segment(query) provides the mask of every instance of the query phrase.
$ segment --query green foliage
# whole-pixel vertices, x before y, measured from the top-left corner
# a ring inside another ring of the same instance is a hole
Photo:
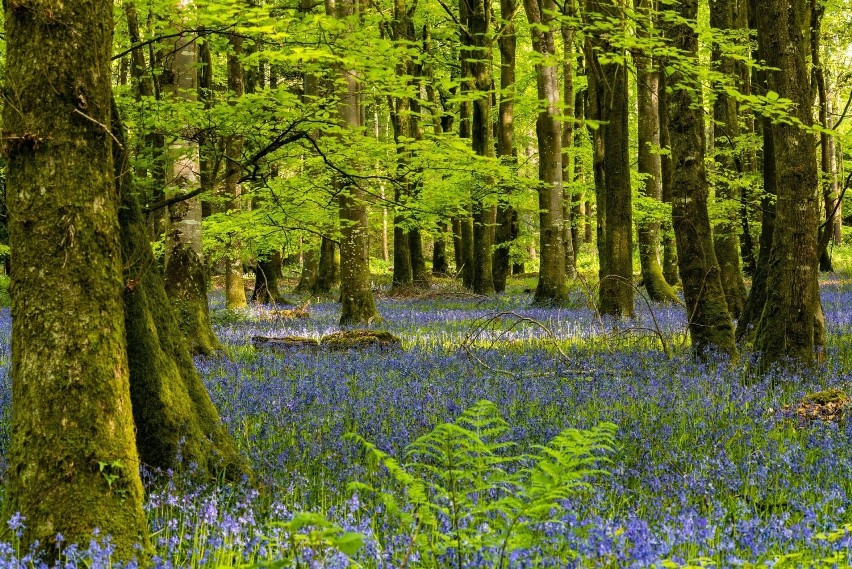
[[[509,552],[536,544],[544,522],[557,519],[563,509],[563,501],[590,487],[590,480],[607,472],[600,467],[609,461],[605,454],[613,451],[616,426],[610,423],[602,423],[589,430],[566,429],[545,445],[536,445],[536,453],[511,455],[512,444],[504,441],[509,429],[495,405],[488,401],[480,401],[468,409],[454,423],[445,422],[407,446],[403,463],[385,453],[359,435],[347,435],[362,447],[374,463],[383,467],[396,486],[396,490],[385,490],[363,483],[350,483],[350,490],[374,496],[401,525],[408,528],[413,545],[423,559],[433,559],[451,552],[460,567],[473,552],[490,550],[498,557],[496,567],[503,567]],[[404,567],[410,560],[406,558],[398,561]]]

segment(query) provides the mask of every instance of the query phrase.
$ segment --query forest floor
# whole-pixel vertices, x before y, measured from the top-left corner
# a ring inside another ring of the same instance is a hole
[[[533,280],[512,280],[509,293],[492,299],[470,296],[443,282],[431,293],[405,298],[379,297],[382,327],[402,339],[402,348],[339,351],[254,349],[252,336],[323,336],[338,329],[339,304],[314,298],[307,318],[286,319],[262,306],[237,314],[225,312],[220,292],[213,295],[214,328],[226,347],[224,354],[195,361],[223,418],[254,467],[256,486],[197,485],[178,472],[149,484],[147,504],[159,566],[396,567],[517,567],[850,566],[852,557],[852,424],[842,412],[846,401],[840,393],[802,407],[806,395],[834,388],[852,394],[852,283],[842,275],[825,277],[821,290],[828,331],[827,363],[816,371],[754,375],[747,355],[733,364],[718,358],[696,363],[687,350],[683,308],[638,302],[636,320],[602,321],[589,307],[583,287],[576,287],[571,308],[529,308],[531,296],[522,292]],[[554,506],[514,516],[535,500],[543,480],[518,475],[525,467],[533,470],[541,448],[566,428],[590,429],[607,421],[617,426],[610,449],[582,450],[596,435],[576,430],[556,454],[565,459],[560,476],[585,469],[585,485],[569,487]],[[0,321],[3,366],[0,405],[8,413],[10,319],[5,310]],[[410,445],[473,407],[459,427]],[[516,458],[501,462],[482,459],[488,452]],[[364,440],[399,461],[389,463]],[[425,495],[418,495],[418,479],[427,483]]]

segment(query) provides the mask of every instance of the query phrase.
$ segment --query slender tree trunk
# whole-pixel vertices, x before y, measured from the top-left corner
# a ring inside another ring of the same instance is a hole
[[[227,212],[232,213],[241,211],[241,188],[239,182],[241,171],[241,166],[243,143],[243,137],[237,133],[228,137],[225,150],[226,166],[226,174],[224,184],[224,192],[227,199]],[[226,308],[230,310],[246,308],[247,304],[241,254],[241,246],[238,239],[234,239],[229,245],[226,259],[225,282]],[[228,80],[228,89],[233,98],[241,98],[244,93],[244,80],[242,64],[240,58],[243,52],[243,38],[233,34],[229,39],[230,51],[227,57]]]
[[[501,54],[500,77],[500,94],[497,131],[497,154],[503,162],[514,166],[516,162],[514,142],[514,114],[516,47],[517,42],[514,21],[514,15],[517,5],[517,0],[501,0],[501,15],[504,21],[503,32],[498,39],[498,46]],[[495,248],[493,256],[493,280],[496,293],[505,291],[507,277],[511,271],[510,246],[513,239],[513,231],[512,224],[516,216],[513,206],[508,201],[508,195],[503,195],[497,207],[495,237]],[[503,190],[503,194],[508,194],[509,188]]]
[[[661,229],[663,233],[661,241],[663,247],[662,270],[666,282],[674,286],[680,283],[680,276],[678,270],[677,251],[671,221],[662,223]],[[671,146],[668,112],[667,77],[665,72],[659,72],[658,77],[659,84],[658,91],[660,129],[660,148],[670,150]],[[670,153],[664,153],[661,157],[660,163],[661,183],[661,198],[664,204],[672,204],[672,173],[673,167]]]
[[[539,179],[540,243],[541,255],[538,285],[533,302],[538,305],[561,304],[567,301],[567,287],[565,277],[565,253],[563,245],[563,205],[564,199],[562,183],[562,126],[559,120],[561,111],[557,64],[548,60],[555,60],[555,41],[553,27],[553,14],[556,9],[555,4],[549,0],[523,0],[531,30],[533,48],[543,61],[536,64],[536,74],[539,100],[544,102],[545,108],[539,111],[536,122],[539,160]]]
[[[467,9],[461,11],[467,32],[462,35],[465,45],[462,56],[466,61],[466,68],[469,72],[468,81],[473,94],[471,124],[471,139],[473,151],[480,156],[495,157],[492,122],[491,118],[493,81],[491,69],[491,5],[483,0],[475,0],[471,2],[461,2]],[[472,238],[473,259],[472,266],[472,290],[478,294],[491,294],[495,292],[493,277],[491,228],[496,222],[496,208],[486,202],[482,193],[485,188],[475,190],[472,202],[472,215],[473,219]]]
[[[814,136],[799,126],[778,123],[772,125],[775,159],[777,197],[775,227],[767,277],[766,299],[757,328],[755,347],[761,355],[761,365],[765,367],[784,358],[791,358],[802,364],[811,364],[814,360],[815,352],[822,349],[820,334],[816,334],[822,316],[817,278],[818,272],[817,239],[818,217],[817,188],[819,187]],[[783,97],[794,102],[792,113],[806,128],[812,124],[810,87],[807,64],[807,43],[802,33],[807,7],[802,4],[792,4],[784,0],[759,0],[758,5],[758,38],[768,65],[776,70],[769,71],[769,87]]]
[[[138,554],[134,544],[148,544],[130,393],[129,372],[122,304],[122,267],[112,149],[110,64],[113,24],[113,3],[101,0],[62,3],[5,5],[6,63],[3,120],[7,166],[6,194],[12,263],[10,292],[12,301],[12,403],[7,485],[4,495],[4,520],[19,512],[27,519],[20,543],[23,552],[36,542],[50,555],[57,555],[57,533],[85,548],[95,528],[110,536],[115,549],[114,559],[127,561]]]
[[[563,200],[562,217],[563,225],[562,236],[566,277],[573,279],[576,275],[576,238],[572,216],[575,194],[573,180],[575,158],[574,154],[575,124],[570,120],[562,121],[562,132],[561,136]],[[575,23],[563,20],[560,27],[563,44],[563,62],[562,66],[564,107],[562,113],[569,118],[575,116],[574,71],[574,62],[575,58],[574,47]],[[565,16],[576,17],[576,8],[573,0],[566,0],[563,5]]]
[[[613,54],[624,61],[624,50],[609,43],[604,36],[593,36],[588,39],[589,91],[594,91],[594,118],[603,123],[600,127],[603,149],[602,163],[596,164],[596,177],[603,174],[602,192],[604,199],[598,196],[599,220],[602,224],[601,275],[599,294],[601,313],[616,316],[632,316],[634,312],[634,292],[632,280],[632,251],[633,239],[629,149],[627,64],[612,60]],[[622,16],[623,6],[617,1],[587,0],[590,17],[618,21]],[[602,62],[598,55],[605,55],[606,59]]]
[[[447,259],[446,244],[446,236],[450,228],[445,225],[443,227],[439,227],[439,232],[436,236],[433,248],[432,269],[433,276],[444,276],[448,274],[449,270]]]
[[[716,90],[716,99],[714,103],[714,126],[716,145],[716,163],[720,172],[715,186],[716,200],[723,205],[724,216],[714,227],[714,247],[720,270],[720,277],[729,312],[733,318],[738,319],[742,313],[746,291],[741,269],[740,256],[738,205],[742,197],[735,180],[742,176],[742,161],[737,144],[740,133],[739,116],[736,100],[721,87]],[[739,21],[736,13],[738,0],[711,0],[710,25],[728,33],[735,29]],[[718,69],[730,82],[735,82],[738,75],[735,61],[723,55],[721,45],[714,41],[712,58]]]
[[[657,202],[662,199],[662,170],[660,148],[659,72],[657,62],[644,53],[639,53],[634,56],[637,79],[638,119],[638,171],[645,177],[640,185],[640,192],[644,197]],[[653,212],[648,212],[645,219],[638,223],[639,254],[643,283],[650,299],[659,302],[680,302],[674,289],[669,285],[664,276],[659,254],[660,234],[660,224]],[[636,33],[644,38],[649,38],[653,23],[650,0],[642,0],[638,6],[641,19]]]
[[[166,234],[166,252],[165,275],[166,290],[178,314],[178,319],[193,354],[209,354],[221,349],[221,345],[213,333],[209,315],[207,292],[207,276],[203,261],[201,230],[202,215],[200,198],[196,197],[168,206],[169,228]],[[167,71],[162,80],[164,92],[172,97],[193,101],[197,95],[196,43],[191,39],[179,38],[174,44],[167,62]],[[172,152],[178,155],[172,166],[172,173],[175,184],[181,192],[189,192],[199,182],[197,174],[199,170],[197,144],[178,141],[172,147]]]
[[[671,93],[668,109],[668,122],[670,129],[672,166],[672,219],[677,244],[679,273],[682,279],[691,339],[694,351],[701,357],[706,356],[708,350],[717,350],[732,357],[736,356],[733,324],[727,308],[714,249],[707,207],[708,189],[705,167],[705,129],[703,111],[697,97],[700,90],[686,83],[690,80],[677,70],[670,78],[670,84],[685,86]],[[697,33],[690,23],[696,21],[698,10],[698,0],[682,0],[678,6],[679,16],[684,20],[668,28],[674,47],[697,61],[698,43]]]
[[[370,282],[368,241],[369,235],[366,196],[363,189],[354,184],[349,184],[342,187],[339,195],[341,268],[340,266],[342,308],[340,321],[340,325],[353,325],[366,324],[381,319],[376,308]],[[362,124],[359,78],[355,71],[343,68],[339,70],[345,88],[341,91],[338,111],[342,125],[354,129],[360,128]],[[336,15],[340,20],[356,14],[358,6],[355,0],[337,0]]]
[[[280,276],[283,259],[280,250],[275,252],[259,258],[255,270],[255,283],[252,301],[264,304],[276,304],[285,303],[279,287],[279,274]]]

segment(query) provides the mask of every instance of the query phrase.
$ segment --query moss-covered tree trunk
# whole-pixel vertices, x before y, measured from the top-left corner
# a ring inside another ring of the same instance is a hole
[[[193,354],[210,354],[222,348],[214,333],[210,322],[207,292],[207,276],[203,261],[201,230],[202,213],[200,199],[195,197],[171,205],[168,209],[169,224],[166,237],[165,287],[177,314],[179,324]],[[161,80],[164,92],[173,97],[193,101],[197,96],[196,42],[192,39],[180,38],[173,44],[166,61],[166,70]],[[188,141],[178,141],[172,145],[171,151],[178,155],[172,166],[173,178],[179,192],[190,192],[199,182],[197,174],[199,170],[197,145]]]
[[[234,133],[227,138],[225,151],[226,165],[226,174],[224,182],[224,193],[227,200],[227,212],[232,215],[241,211],[241,188],[240,183],[243,142],[242,134]],[[235,236],[229,244],[226,260],[225,283],[226,309],[237,310],[247,307],[240,240]],[[232,104],[245,93],[245,83],[241,57],[243,53],[243,39],[234,33],[229,38],[229,52],[227,58],[227,84]]]
[[[7,161],[7,197],[11,253],[12,343],[12,409],[4,519],[18,512],[27,519],[22,539],[23,551],[36,541],[53,556],[57,533],[69,543],[87,544],[95,527],[113,540],[117,559],[127,560],[138,554],[133,544],[147,545],[147,522],[142,507],[143,492],[135,443],[122,298],[123,281],[111,132],[111,96],[112,2],[92,0],[62,3],[37,1],[5,4],[6,61],[3,124]]]
[[[746,292],[740,261],[739,216],[741,193],[737,185],[737,178],[742,175],[742,162],[737,145],[740,132],[738,106],[736,100],[720,87],[717,92],[713,110],[717,165],[720,171],[715,188],[717,203],[722,205],[723,217],[714,225],[714,247],[720,270],[720,277],[729,311],[733,318],[738,319],[742,313]],[[712,0],[710,16],[711,26],[730,34],[740,20],[737,15],[738,0]],[[714,41],[712,57],[718,71],[733,81],[737,76],[737,67],[735,61],[723,55],[721,45]]]
[[[563,225],[562,148],[562,126],[558,118],[562,114],[554,33],[556,6],[549,0],[523,0],[532,35],[533,50],[542,58],[536,65],[538,99],[544,105],[537,115],[536,126],[538,150],[540,242],[541,256],[538,283],[533,302],[539,305],[563,304],[567,299],[567,287],[565,277],[565,255],[563,241]]]
[[[130,377],[130,391],[136,430],[136,443],[141,461],[145,464],[163,469],[183,467],[197,468],[196,475],[213,479],[221,477],[236,480],[250,471],[238,452],[231,436],[223,424],[198,374],[165,289],[162,276],[153,256],[146,232],[145,220],[138,205],[128,158],[122,144],[113,146],[120,200],[119,219],[121,234],[121,252],[124,269],[124,316]],[[116,118],[113,129],[115,140],[124,141],[124,135],[120,123]]]
[[[756,331],[755,349],[761,354],[761,365],[767,366],[784,358],[791,358],[803,364],[813,363],[816,350],[822,349],[820,334],[816,336],[821,312],[818,284],[818,261],[817,248],[818,208],[817,192],[819,184],[814,136],[796,124],[772,124],[775,158],[777,201],[774,233],[767,274],[766,299]],[[804,127],[812,125],[811,92],[807,60],[808,52],[803,32],[807,11],[807,5],[779,0],[760,0],[758,4],[758,38],[768,65],[774,69],[769,71],[769,88],[794,103],[791,112]]]
[[[596,186],[602,188],[605,199],[598,199],[598,207],[603,218],[603,248],[600,252],[601,262],[601,279],[599,289],[599,308],[602,313],[614,316],[632,316],[634,312],[634,291],[632,281],[632,247],[633,243],[632,200],[630,173],[630,160],[627,67],[623,48],[610,43],[604,33],[590,37],[587,59],[589,63],[589,91],[595,90],[594,119],[603,122],[600,128],[603,146],[603,163],[594,169],[596,176],[603,174],[603,183],[596,182]],[[619,22],[623,17],[623,5],[613,0],[588,0],[589,18]]]
[[[661,224],[662,236],[661,240],[662,246],[662,267],[663,275],[667,283],[674,286],[680,283],[680,277],[678,271],[676,246],[670,218]],[[667,86],[668,80],[665,72],[661,71],[658,76],[659,85],[658,92],[658,97],[660,128],[660,148],[670,150],[671,146],[668,119],[668,101]],[[660,163],[661,187],[661,201],[666,204],[672,204],[672,161],[670,153],[666,152],[661,155]],[[661,61],[660,69],[664,69],[664,61]]]
[[[644,177],[640,185],[640,193],[646,198],[658,203],[662,198],[662,170],[660,148],[659,76],[658,62],[648,55],[640,52],[634,58],[636,67],[638,111],[638,170]],[[638,223],[639,256],[643,283],[650,299],[659,302],[680,302],[675,291],[664,277],[659,253],[660,237],[660,223],[653,207],[649,207],[644,216]],[[637,26],[637,34],[644,38],[649,38],[654,22],[649,0],[642,0],[638,5],[641,25]]]
[[[672,220],[677,245],[679,274],[682,280],[692,347],[701,358],[709,350],[716,350],[733,357],[736,353],[733,324],[728,310],[716,260],[707,206],[708,188],[705,166],[705,125],[703,111],[697,98],[699,91],[680,70],[669,76],[669,85],[678,86],[671,94],[667,111],[671,138],[672,176]],[[697,61],[698,41],[697,33],[689,23],[696,20],[699,0],[682,0],[677,9],[682,21],[669,25],[667,31],[675,48]]]
[[[339,193],[340,241],[341,260],[340,269],[342,307],[340,321],[340,325],[352,325],[367,324],[380,319],[372,293],[369,268],[369,251],[368,247],[369,227],[365,190],[354,184],[346,184]],[[357,72],[349,69],[341,68],[338,112],[340,121],[344,128],[359,129],[363,126],[360,98],[361,89]],[[356,15],[359,5],[356,0],[338,0],[335,9],[335,16],[342,20]],[[345,180],[340,180],[340,184],[345,184]]]
[[[432,274],[436,276],[444,276],[448,274],[449,270],[446,246],[446,238],[449,228],[445,225],[439,228],[439,233],[435,235],[432,259]]]

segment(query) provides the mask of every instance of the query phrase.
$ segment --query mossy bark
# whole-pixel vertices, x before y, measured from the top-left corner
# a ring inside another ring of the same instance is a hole
[[[201,223],[202,215],[200,199],[195,197],[172,205],[168,207],[169,225],[166,235],[165,289],[174,306],[180,327],[193,354],[210,354],[222,348],[214,333],[210,322],[207,292],[207,274],[202,260]],[[192,39],[179,38],[169,52],[166,63],[166,71],[162,79],[163,89],[169,96],[194,102],[197,94],[196,42]],[[198,147],[191,143],[174,143],[171,149],[177,156],[172,166],[173,179],[181,191],[187,191],[198,182]]]
[[[435,237],[433,248],[432,263],[432,274],[436,276],[442,276],[448,274],[449,268],[447,258],[446,236],[449,228],[445,225],[439,228],[439,232]]]
[[[368,246],[369,228],[365,191],[356,185],[340,188],[339,201],[341,263],[340,267],[342,307],[340,321],[341,325],[367,324],[381,319],[376,307],[371,287],[369,267],[369,250]],[[340,68],[341,88],[338,112],[341,125],[345,128],[360,129],[363,125],[360,102],[361,88],[357,72],[350,69]],[[339,0],[335,6],[335,16],[342,20],[352,17],[356,12],[356,0]]]
[[[820,299],[817,281],[818,274],[817,236],[819,213],[817,194],[819,184],[814,136],[799,126],[777,123],[771,125],[773,133],[777,193],[775,227],[767,274],[766,299],[756,331],[755,349],[761,354],[761,365],[765,367],[786,358],[791,358],[801,364],[812,364],[823,340],[817,333],[819,326]],[[779,0],[761,0],[758,4],[758,38],[767,63],[774,69],[768,72],[768,84],[771,89],[795,104],[791,114],[807,128],[813,123],[806,41],[802,33],[807,11],[806,5]]]
[[[577,231],[574,214],[575,200],[581,198],[581,192],[575,191],[573,182],[576,162],[574,151],[575,143],[575,121],[567,120],[562,123],[561,148],[562,156],[563,214],[563,247],[566,278],[576,278]],[[564,20],[559,24],[563,43],[563,55],[562,72],[564,108],[562,112],[567,117],[576,117],[574,88],[575,62],[576,58],[574,40],[576,29],[574,23]],[[570,18],[576,17],[576,8],[573,1],[563,2],[562,8],[564,15]]]
[[[728,311],[714,249],[707,207],[708,185],[704,163],[705,157],[704,117],[694,89],[681,88],[671,93],[667,111],[671,137],[672,177],[672,220],[677,244],[679,273],[682,280],[692,346],[699,357],[706,357],[708,350],[716,350],[735,358],[737,353],[732,320]],[[675,47],[690,57],[697,57],[698,45],[697,32],[687,23],[697,18],[698,0],[682,0],[678,10],[683,22],[669,25],[667,31]],[[676,85],[689,80],[680,71],[669,76],[671,84]]]
[[[422,233],[418,228],[414,228],[409,233],[409,247],[410,251],[414,286],[420,288],[429,288],[430,284],[429,279],[429,274],[426,267],[425,256],[423,252]]]
[[[723,207],[725,214],[714,226],[714,247],[720,269],[720,277],[729,311],[734,319],[741,317],[746,295],[746,291],[740,263],[739,216],[741,193],[736,184],[731,182],[742,175],[742,159],[736,144],[740,134],[738,106],[736,100],[719,87],[714,105],[714,129],[717,148],[716,157],[717,166],[721,170],[715,189],[717,202],[729,207]],[[711,26],[730,33],[740,19],[736,17],[738,0],[712,0],[710,14]],[[714,42],[712,57],[719,71],[729,77],[737,77],[736,62],[722,53],[722,48],[718,42]]]
[[[248,466],[237,450],[232,438],[223,424],[197,372],[166,292],[160,270],[154,259],[146,233],[145,221],[137,201],[126,155],[121,148],[115,145],[116,169],[121,205],[119,216],[121,231],[121,251],[124,267],[124,316],[130,377],[130,392],[136,429],[136,444],[142,463],[161,468],[197,468],[196,474],[212,478],[225,477],[234,481],[249,473]],[[114,128],[116,139],[124,140],[119,124]]]
[[[673,286],[679,285],[680,281],[678,270],[676,245],[670,219],[661,224],[662,236],[661,240],[662,248],[662,271],[666,282]],[[658,97],[660,128],[660,148],[670,150],[671,146],[668,119],[668,112],[667,77],[665,72],[661,72],[658,77],[659,81]],[[660,156],[661,192],[661,201],[666,204],[672,204],[672,160],[669,152]]]
[[[640,185],[640,192],[644,197],[657,201],[662,200],[662,168],[660,151],[659,72],[659,62],[648,55],[639,53],[634,58],[637,76],[638,124],[638,170],[644,177]],[[648,296],[652,301],[680,303],[675,291],[665,279],[660,260],[659,248],[660,242],[660,223],[654,212],[646,212],[644,219],[637,223],[638,229],[639,256],[643,283]],[[638,4],[641,20],[636,32],[642,37],[647,38],[653,26],[653,19],[648,0],[644,0]]]
[[[95,527],[112,539],[118,561],[140,555],[133,545],[147,546],[147,522],[142,507],[143,492],[135,443],[122,300],[122,270],[111,134],[111,94],[112,2],[90,0],[62,3],[33,0],[5,4],[6,76],[3,127],[7,160],[7,197],[11,253],[12,343],[12,410],[4,520],[19,511],[27,520],[21,540],[23,552],[37,541],[49,556],[56,554],[55,537],[61,532],[67,543],[87,544]],[[12,539],[3,523],[3,542]]]

